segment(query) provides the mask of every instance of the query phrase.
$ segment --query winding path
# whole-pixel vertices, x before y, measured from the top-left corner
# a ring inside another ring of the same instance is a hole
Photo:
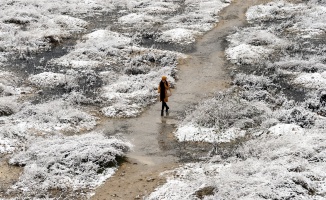
[[[102,123],[101,128],[105,127],[105,131],[112,133],[124,133],[124,136],[133,143],[134,147],[133,151],[128,154],[128,162],[123,163],[115,175],[109,179],[95,191],[94,200],[113,199],[139,199],[150,194],[157,186],[165,182],[165,178],[158,175],[162,172],[177,167],[181,157],[183,156],[181,152],[182,144],[178,144],[175,140],[173,134],[180,115],[187,107],[204,99],[208,96],[211,96],[214,92],[223,90],[228,87],[230,80],[227,68],[227,63],[224,56],[225,40],[226,36],[235,29],[233,28],[246,25],[245,12],[248,7],[254,5],[268,2],[268,0],[249,0],[245,1],[235,0],[219,14],[220,21],[216,27],[201,38],[198,38],[195,52],[190,54],[188,59],[181,61],[178,67],[179,68],[177,85],[169,102],[170,112],[169,116],[160,117],[161,104],[157,103],[147,109],[141,116],[131,119],[111,119]]]

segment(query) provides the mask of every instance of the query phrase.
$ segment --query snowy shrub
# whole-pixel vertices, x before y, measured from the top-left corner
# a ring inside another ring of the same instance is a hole
[[[11,140],[2,138],[0,134],[0,155],[2,154],[6,154],[11,153],[15,150],[15,146],[16,147],[18,142],[16,141],[18,140]]]
[[[0,97],[0,117],[3,116],[7,116],[11,115],[20,110],[22,105],[18,102],[18,96],[7,96],[3,97]]]
[[[106,30],[98,30],[88,34],[83,37],[84,41],[77,44],[72,51],[71,51],[66,55],[60,58],[51,61],[52,64],[60,65],[66,67],[79,68],[83,69],[86,67],[90,68],[99,67],[107,62],[111,62],[112,57],[122,57],[127,53],[120,49],[127,47],[131,43],[131,39],[122,35],[118,33]]]
[[[231,43],[226,51],[226,55],[229,60],[233,63],[240,65],[241,64],[258,64],[264,61],[269,59],[272,54],[288,46],[289,42],[285,39],[280,38],[271,30],[263,30],[260,28],[249,27],[251,28],[244,28],[233,34],[228,36],[227,40]]]
[[[238,158],[233,157],[223,160],[218,156],[214,157],[208,162],[187,164],[171,172],[167,182],[150,195],[147,199],[167,199],[171,200],[200,199],[304,199],[323,199],[326,191],[324,166],[326,149],[325,150],[326,140],[325,135],[319,132],[324,130],[315,130],[307,131],[295,126],[286,126],[291,132],[285,131],[286,134],[278,134],[286,128],[279,125],[279,130],[274,128],[274,134],[265,134],[258,138],[250,140],[237,149],[235,153]],[[212,188],[212,192],[201,197],[197,193],[205,188]]]
[[[76,105],[88,105],[99,104],[103,103],[102,100],[96,97],[88,97],[81,93],[82,92],[73,91],[68,94],[64,94],[63,97],[64,101],[68,102],[69,104]]]
[[[278,100],[278,99],[274,97],[275,92],[277,87],[272,81],[269,77],[265,76],[250,75],[239,73],[240,74],[236,74],[233,80],[233,84],[239,87],[237,91],[238,95],[242,98],[249,101],[262,100],[269,103],[276,104]]]
[[[134,26],[136,25],[142,27],[150,27],[158,23],[162,23],[162,19],[161,19],[158,17],[153,16],[141,13],[137,14],[138,13],[132,13],[127,15],[126,15],[119,18],[118,21],[120,23],[124,25]]]
[[[73,107],[69,104],[61,100],[55,100],[48,102],[44,103],[35,105],[25,104],[23,108],[15,114],[10,116],[6,121],[5,125],[0,128],[2,132],[10,126],[21,124],[23,126],[27,126],[23,129],[30,129],[35,134],[40,131],[44,134],[46,132],[50,132],[50,133],[59,131],[78,132],[85,130],[89,130],[93,128],[96,124],[96,118],[82,111],[76,107]]]
[[[18,86],[19,82],[19,79],[16,74],[12,73],[13,72],[4,71],[0,70],[0,97],[3,96],[8,96],[20,94],[21,92],[29,90],[27,89],[29,88],[21,88]]]
[[[39,87],[47,87],[51,88],[58,87],[62,87],[71,88],[76,87],[77,83],[75,78],[76,77],[65,74],[48,72],[43,72],[43,73],[32,75],[29,77],[29,81],[35,85]]]
[[[104,2],[99,0],[89,1],[74,0],[70,1],[65,1],[61,0],[53,2],[49,2],[45,0],[34,1],[24,0],[13,1],[9,0],[3,0],[0,4],[0,49],[3,51],[11,54],[16,53],[22,58],[24,58],[31,53],[38,52],[43,49],[48,49],[52,46],[50,45],[60,43],[65,38],[71,37],[75,33],[81,32],[86,30],[87,22],[76,17],[82,15],[87,16],[94,15],[99,12],[110,11],[115,7],[107,1]]]
[[[307,95],[305,103],[304,103],[306,108],[307,107],[310,111],[314,112],[319,115],[325,117],[326,115],[326,93],[323,88],[319,90],[310,92]]]
[[[244,137],[246,135],[246,131],[242,130],[239,128],[230,128],[225,130],[219,131],[215,129],[217,128],[209,128],[197,126],[190,123],[181,126],[178,128],[175,134],[179,141],[187,141],[215,143],[224,143],[233,141],[238,138]]]
[[[298,77],[293,80],[294,84],[302,85],[308,88],[316,88],[316,89],[320,88],[324,88],[326,83],[326,71],[322,73],[303,73],[299,75],[298,76]]]
[[[177,29],[173,29],[166,31],[162,32],[162,33],[159,38],[156,39],[157,42],[163,42],[176,44],[190,44],[195,42],[195,36],[199,34],[199,32],[194,31],[181,28],[175,28]]]
[[[172,17],[166,21],[166,24],[164,24],[164,27],[170,29],[178,28],[182,28],[201,32],[205,32],[211,29],[214,25],[214,24],[218,22],[217,16],[216,14],[225,7],[230,4],[223,1],[217,0],[200,1],[190,0],[185,1],[185,5],[180,6],[186,6],[182,9],[185,11],[181,15],[177,15]]]
[[[282,108],[276,111],[276,115],[279,120],[284,123],[293,123],[298,125],[302,127],[310,127],[314,125],[314,121],[316,120],[316,115],[302,106],[298,105],[299,106],[294,105],[292,108],[292,106],[288,108],[286,107],[282,109]]]
[[[275,103],[277,101],[268,91],[264,90],[258,90],[250,88],[246,90],[239,91],[238,95],[242,98],[248,101],[252,101],[259,100],[264,101],[270,103]]]
[[[278,68],[286,70],[293,72],[303,72],[310,73],[321,72],[326,71],[326,64],[323,63],[323,56],[321,55],[315,55],[317,54],[310,56],[304,56],[309,58],[305,58],[307,59],[302,58],[302,55],[297,55],[292,57],[288,56],[282,57],[280,61],[274,63],[274,65]]]
[[[234,76],[233,84],[240,86],[245,89],[254,88],[252,89],[262,90],[266,90],[270,87],[274,85],[270,79],[268,77],[264,76],[260,76],[243,74],[242,73],[240,74],[236,74],[235,78]]]
[[[284,1],[278,1],[276,2],[271,2],[263,5],[259,5],[250,7],[246,13],[247,20],[252,23],[257,22],[262,22],[279,20],[283,20],[283,21],[291,19],[296,12],[301,12],[307,8],[308,7],[303,4],[297,4],[299,5],[287,3]]]
[[[141,13],[147,13],[151,15],[158,15],[171,14],[175,13],[179,8],[180,10],[180,5],[179,5],[174,2],[153,1],[152,1],[148,4],[145,3],[146,6],[137,5],[132,9],[134,10]]]
[[[201,35],[205,32],[213,28],[218,19],[217,13],[231,3],[219,0],[197,1],[188,0],[186,1],[178,1],[164,2],[157,0],[154,1],[128,2],[125,3],[129,12],[119,18],[118,23],[122,25],[126,29],[132,30],[138,32],[140,37],[147,38],[152,38],[156,42],[174,42],[182,45],[186,45],[194,42],[197,35]],[[163,31],[162,35],[155,33]],[[147,33],[151,33],[149,37]]]
[[[222,129],[222,130],[231,126],[240,120],[244,120],[246,118],[256,120],[258,120],[254,118],[262,114],[262,110],[253,106],[250,106],[247,101],[242,100],[237,97],[233,97],[230,95],[218,95],[213,99],[209,100],[199,105],[200,106],[196,109],[198,113],[194,113],[195,116],[199,116],[194,119],[194,122],[197,124],[206,127],[214,127]]]
[[[134,117],[138,116],[141,110],[141,107],[140,107],[135,104],[128,105],[122,104],[118,102],[118,103],[115,104],[111,106],[102,108],[101,111],[105,116],[110,117],[114,117],[125,118]]]
[[[268,57],[272,52],[273,51],[264,47],[248,45],[249,44],[242,44],[235,47],[227,49],[226,53],[227,53],[228,58],[232,63],[237,64],[257,64],[263,60],[267,59]]]
[[[189,113],[179,126],[175,134],[180,141],[186,140],[189,141],[223,142],[229,141],[246,134],[245,130],[247,130],[259,126],[262,122],[264,113],[269,110],[260,104],[256,104],[250,103],[231,94],[217,94],[215,97],[202,102],[195,109],[195,110]]]
[[[115,172],[119,158],[123,157],[130,148],[130,144],[119,139],[113,138],[106,138],[102,133],[90,133],[88,134],[68,137],[62,136],[54,136],[44,139],[40,138],[36,139],[29,144],[27,150],[17,153],[8,161],[12,165],[24,166],[24,172],[17,183],[10,189],[17,192],[17,190],[30,197],[39,198],[47,194],[51,195],[51,191],[56,191],[63,194],[69,190],[77,191],[80,190],[88,190],[93,189],[107,179]]]
[[[285,30],[291,33],[295,33],[298,37],[309,38],[314,37],[323,33],[325,29],[326,25],[325,21],[323,20],[326,15],[326,10],[325,6],[319,5],[315,2],[304,4],[294,4],[288,3],[284,1],[280,1],[276,2],[272,2],[265,5],[260,5],[251,7],[246,14],[248,21],[252,23],[272,21],[276,21],[287,22],[288,26]]]
[[[275,135],[280,135],[289,134],[287,135],[303,134],[304,132],[303,128],[300,127],[300,126],[293,124],[278,124],[274,126],[273,126],[268,129],[269,133],[271,133]]]

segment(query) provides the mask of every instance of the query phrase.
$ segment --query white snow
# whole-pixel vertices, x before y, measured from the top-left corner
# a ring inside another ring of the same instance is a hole
[[[64,0],[60,0],[53,2],[49,2],[46,0],[33,1],[21,0],[16,1],[6,0],[2,0],[0,4],[0,48],[6,53],[12,54],[15,53],[23,58],[31,52],[37,52],[44,49],[49,49],[51,45],[50,42],[61,42],[62,39],[69,37],[74,33],[84,31],[86,30],[87,22],[76,17],[81,15],[90,16],[100,12],[110,11],[116,7],[114,5],[106,1],[105,2],[98,0],[91,1],[77,0],[66,1]],[[4,59],[0,59],[1,62]]]
[[[326,15],[326,10],[325,6],[317,5],[313,2],[306,4],[292,4],[285,1],[279,1],[275,2],[272,2],[265,5],[259,5],[249,8],[247,14],[246,12],[247,20],[252,23],[261,21],[284,20],[292,18],[295,19],[291,27],[287,28],[287,31],[292,32],[297,32],[298,36],[305,38],[310,38],[324,33],[326,28],[326,23],[324,19]]]
[[[204,196],[204,199],[261,199],[278,198],[311,199],[310,193],[314,192],[314,199],[323,199],[323,195],[326,191],[325,176],[325,165],[319,164],[325,160],[325,148],[322,148],[326,141],[325,134],[320,134],[317,130],[296,132],[295,135],[278,133],[271,136],[265,135],[247,142],[241,147],[235,150],[242,159],[232,157],[225,160],[218,156],[214,157],[208,162],[203,162],[188,164],[172,171],[168,179],[167,183],[160,187],[146,199],[164,199],[175,200],[198,199],[195,192],[208,186],[214,189],[211,195]]]
[[[279,20],[282,19],[287,19],[291,18],[293,13],[298,12],[300,12],[308,8],[307,7],[307,6],[303,4],[292,4],[282,0],[280,1],[271,2],[269,3],[250,7],[246,13],[247,20],[252,23],[256,21],[271,21],[275,19]]]
[[[17,144],[16,145],[17,141],[15,140],[10,140],[2,138],[0,134],[0,154],[4,154],[13,153]]]
[[[149,15],[148,15],[141,13],[132,13],[121,17],[118,19],[119,23],[126,25],[134,25],[141,26],[151,26],[155,24],[156,23],[162,23],[162,21],[160,18]]]
[[[77,47],[78,48],[81,46],[85,46],[93,44],[102,45],[106,45],[102,47],[111,47],[116,48],[123,47],[130,44],[131,40],[131,39],[122,35],[118,33],[106,30],[98,30],[96,31],[91,33],[85,36],[85,37],[87,40],[87,42],[83,44],[84,43],[80,43]]]
[[[156,42],[174,42],[183,45],[189,44],[194,42],[196,37],[213,28],[218,21],[218,12],[229,5],[230,1],[212,0],[199,1],[189,0],[184,2],[174,1],[163,2],[159,0],[153,1],[134,1],[126,3],[127,10],[125,15],[118,19],[118,23],[124,26],[125,29],[128,26],[141,32],[149,30],[150,32],[155,27],[162,31],[162,35],[155,36],[154,38]],[[172,33],[178,34],[178,36],[173,36]]]
[[[268,129],[270,132],[271,133],[277,135],[289,134],[290,135],[303,134],[304,132],[304,131],[300,126],[293,124],[278,124]]]
[[[162,32],[162,35],[155,41],[162,42],[174,43],[183,44],[190,44],[195,42],[196,35],[199,35],[199,32],[197,31],[188,30],[183,28],[175,28],[177,29],[173,29],[166,31]]]
[[[142,109],[140,106],[136,105],[137,104],[126,105],[120,102],[119,102],[111,106],[102,108],[101,111],[105,116],[110,117],[114,117],[127,118],[134,117],[138,116]]]
[[[247,44],[241,44],[237,46],[229,48],[226,51],[228,58],[232,63],[243,64],[248,64],[257,63],[264,59],[266,59],[270,53],[274,52],[272,50],[265,47],[249,45]]]
[[[276,51],[284,48],[289,45],[289,41],[286,39],[282,39],[275,35],[272,30],[263,30],[259,28],[253,28],[245,28],[233,34],[228,36],[228,40],[230,43],[229,48],[226,49],[226,55],[229,60],[233,63],[238,64],[256,64],[262,62],[268,58]]]
[[[77,81],[74,76],[65,74],[49,72],[44,72],[39,74],[33,75],[31,75],[28,80],[36,86],[41,87],[48,87],[53,88],[51,87],[65,86],[69,88],[71,88],[77,86]]]
[[[304,73],[300,74],[294,79],[294,83],[297,84],[302,85],[309,88],[314,88],[325,89],[326,85],[326,72],[322,72],[324,73]]]
[[[47,193],[50,189],[69,190],[92,189],[98,186],[115,172],[117,166],[116,156],[122,157],[131,146],[130,144],[121,140],[114,138],[108,138],[100,133],[93,132],[86,134],[67,137],[63,136],[54,136],[47,138],[40,138],[30,141],[27,150],[14,155],[10,160],[10,164],[20,165],[24,165],[24,172],[17,183],[10,189],[19,190],[27,195],[34,194],[36,197]]]
[[[18,82],[19,84],[19,79],[17,75],[11,72],[5,71],[0,70],[0,97],[3,96],[20,95],[18,94],[25,93],[30,93],[31,89],[32,88],[24,87],[19,87]]]
[[[65,102],[61,99],[33,105],[25,103],[19,111],[12,115],[4,118],[4,123],[0,128],[1,135],[6,135],[12,138],[19,137],[17,136],[27,137],[30,135],[38,134],[57,133],[61,131],[64,132],[80,132],[84,130],[89,130],[93,129],[96,124],[96,117],[93,116],[83,111],[77,107]],[[20,134],[21,130],[24,132]]]
[[[198,141],[212,143],[218,143],[229,142],[237,138],[244,137],[246,133],[247,132],[236,128],[231,128],[222,132],[218,132],[215,128],[195,127],[194,125],[190,124],[189,125],[185,125],[178,128],[175,134],[179,141]]]

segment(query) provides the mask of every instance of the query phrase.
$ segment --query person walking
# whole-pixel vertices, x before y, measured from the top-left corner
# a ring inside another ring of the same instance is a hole
[[[158,88],[158,92],[160,95],[160,100],[162,103],[161,117],[162,115],[163,117],[164,109],[165,107],[166,109],[166,113],[168,113],[169,108],[166,102],[168,102],[168,97],[171,96],[170,84],[168,83],[167,78],[166,76],[162,76],[162,79],[159,84]]]

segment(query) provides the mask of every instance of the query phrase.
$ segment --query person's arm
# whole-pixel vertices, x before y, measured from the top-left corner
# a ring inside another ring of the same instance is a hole
[[[170,93],[170,97],[172,95],[171,88],[169,82],[167,82],[167,91],[168,89]]]

